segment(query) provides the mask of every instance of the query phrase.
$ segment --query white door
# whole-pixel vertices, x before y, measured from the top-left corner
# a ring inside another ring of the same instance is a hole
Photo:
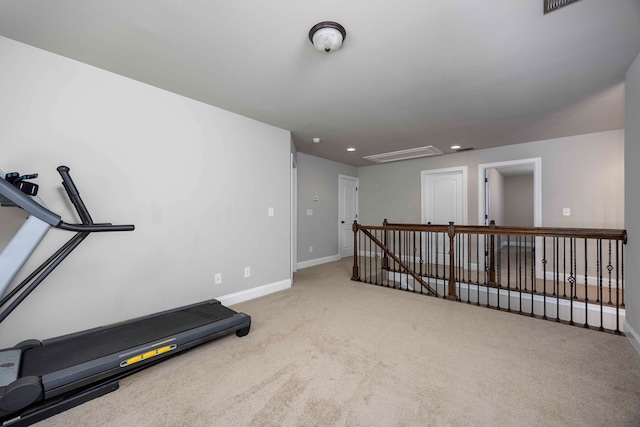
[[[467,194],[466,183],[467,171],[465,166],[464,168],[442,169],[422,172],[422,219],[423,223],[442,224],[447,224],[452,220],[458,225],[466,224],[466,200]]]
[[[338,216],[339,222],[338,226],[339,238],[339,254],[341,258],[353,256],[353,243],[354,235],[352,227],[354,221],[358,219],[358,178],[343,175],[339,175],[339,212]]]
[[[467,166],[464,167],[422,171],[422,222],[440,225],[447,225],[451,220],[457,225],[467,224]],[[441,262],[448,263],[449,241],[447,234],[442,234],[437,237],[437,242],[431,242],[431,256],[436,257]],[[429,236],[435,239],[437,236]]]

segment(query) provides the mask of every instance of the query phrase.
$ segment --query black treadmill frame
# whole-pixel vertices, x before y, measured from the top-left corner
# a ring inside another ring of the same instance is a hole
[[[251,324],[251,317],[244,313],[235,312],[214,299],[83,331],[46,340],[39,345],[19,344],[10,350],[20,349],[20,366],[17,378],[14,382],[0,388],[0,404],[10,386],[22,378],[39,379],[40,398],[10,412],[0,410],[0,425],[28,425],[105,394],[118,388],[119,379],[203,343],[233,332],[240,337],[248,335]],[[4,205],[17,206],[53,227],[77,233],[0,301],[0,308],[7,305],[0,313],[1,322],[92,232],[133,231],[134,225],[95,224],[82,200],[66,166],[61,166],[57,168],[63,180],[63,185],[83,224],[70,224],[63,221],[60,217],[15,188],[0,177],[0,202]],[[104,350],[94,351],[92,358],[70,365],[59,364],[54,370],[33,373],[35,364],[29,360],[47,360],[47,351],[62,346],[73,348],[88,337],[100,336],[106,340],[114,339],[116,331],[126,328],[135,328],[157,321],[166,320],[168,316],[188,315],[192,319],[190,327],[171,328],[172,333],[155,332],[153,337],[137,340],[135,345],[119,348],[105,353]],[[8,397],[8,402],[15,406],[15,398],[20,399],[20,393]],[[204,320],[203,310],[208,310],[209,320]],[[29,391],[34,385],[30,382]]]

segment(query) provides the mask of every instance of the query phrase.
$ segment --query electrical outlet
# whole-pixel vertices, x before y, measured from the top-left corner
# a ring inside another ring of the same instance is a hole
[[[222,277],[221,273],[216,273],[214,277],[214,283],[217,284],[215,285],[222,284]]]
[[[309,246],[309,253],[312,253],[313,251],[313,247],[311,246]]]
[[[251,272],[250,267],[245,267],[244,270],[244,276],[245,278],[249,278],[251,276]]]

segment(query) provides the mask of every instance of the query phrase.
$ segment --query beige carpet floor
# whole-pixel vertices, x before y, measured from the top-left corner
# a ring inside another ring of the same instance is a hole
[[[350,259],[298,271],[291,289],[233,306],[253,316],[252,332],[242,339],[232,335],[203,345],[122,380],[119,390],[41,422],[42,426],[566,426],[640,426],[640,358],[626,338],[478,307],[350,281]]]

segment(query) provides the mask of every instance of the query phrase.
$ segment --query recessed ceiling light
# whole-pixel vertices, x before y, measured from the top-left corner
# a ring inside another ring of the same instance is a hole
[[[450,149],[457,150],[461,148],[461,146],[459,145],[454,145],[450,147],[452,148]]]
[[[321,138],[317,137],[316,137],[311,140],[315,143],[319,143],[321,142]]]
[[[352,147],[350,147],[346,149],[348,150],[346,151],[352,152],[356,151],[356,149]]]

